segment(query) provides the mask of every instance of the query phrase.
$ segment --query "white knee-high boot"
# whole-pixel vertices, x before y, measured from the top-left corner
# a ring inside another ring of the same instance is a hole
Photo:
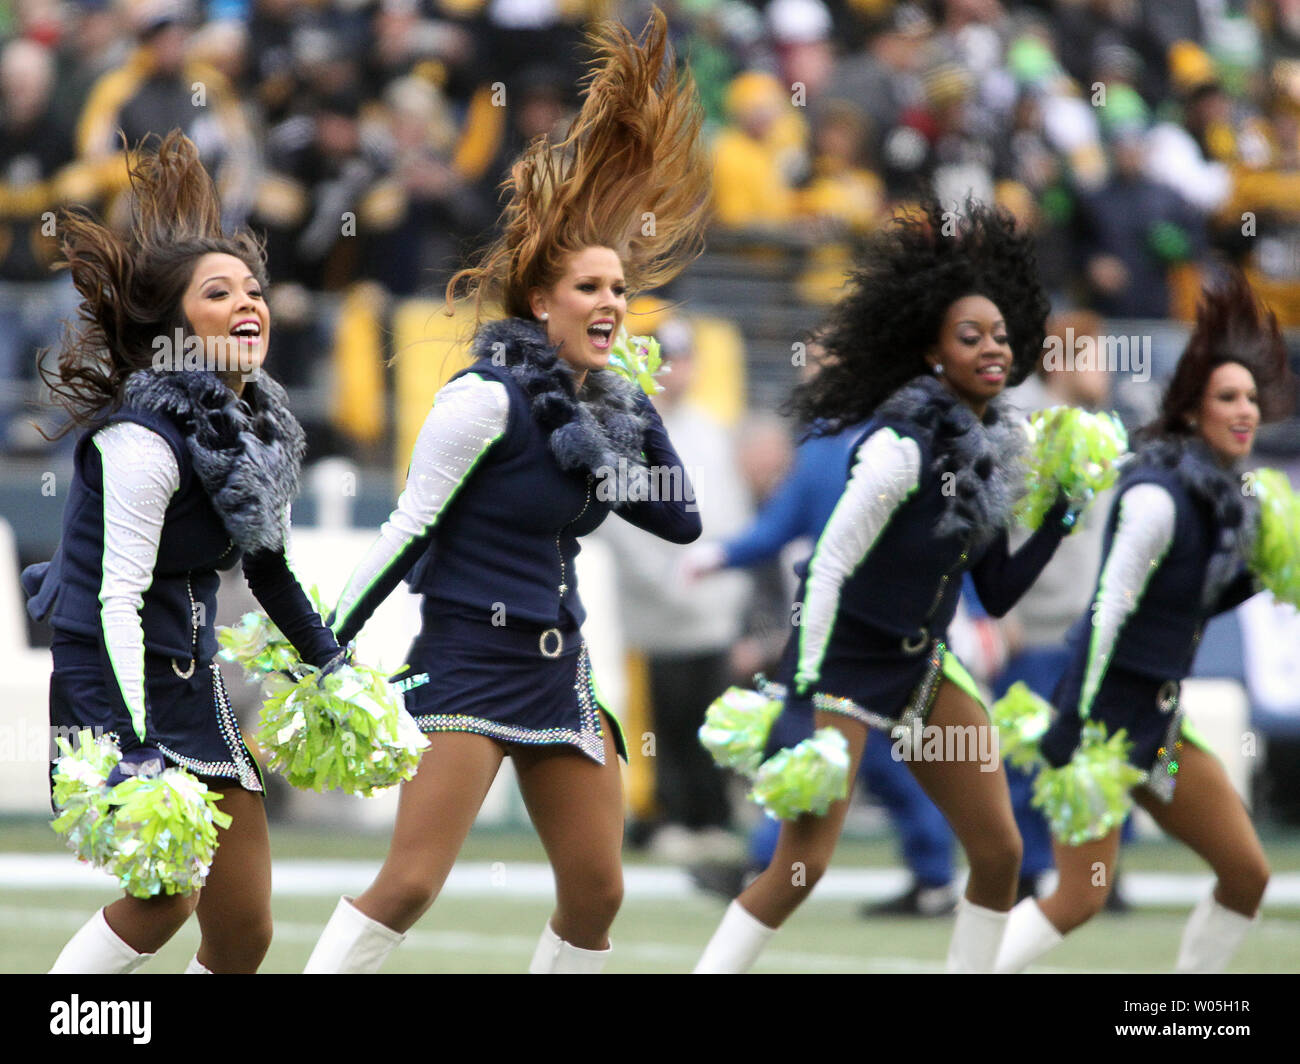
[[[350,899],[342,897],[314,949],[304,969],[305,974],[337,973],[342,974],[371,974],[377,971],[388,954],[404,940],[405,936],[368,917],[353,905]]]
[[[777,930],[764,924],[733,899],[695,968],[693,974],[737,974],[747,972]]]
[[[1228,963],[1241,945],[1255,919],[1230,910],[1219,904],[1211,894],[1200,902],[1193,911],[1185,928],[1175,970],[1180,973],[1212,974],[1225,971]]]
[[[108,924],[102,908],[81,928],[65,946],[50,970],[50,974],[130,974],[155,954],[139,953],[117,935]]]
[[[1047,918],[1033,898],[1027,898],[1015,906],[1011,912],[996,959],[995,972],[1006,974],[1021,972],[1032,962],[1049,951],[1063,941],[1064,937]]]
[[[197,954],[190,961],[182,974],[213,974],[211,970],[198,961]]]
[[[953,933],[947,958],[946,971],[950,973],[992,973],[1009,914],[975,905],[964,897],[959,901]]]
[[[552,930],[548,919],[529,967],[529,974],[597,974],[601,973],[612,951],[612,945],[604,950],[588,950],[577,947],[563,940]]]

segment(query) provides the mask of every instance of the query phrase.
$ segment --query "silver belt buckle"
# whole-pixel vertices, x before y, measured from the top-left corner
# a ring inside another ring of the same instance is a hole
[[[919,652],[929,644],[930,636],[928,626],[922,626],[914,642],[913,637],[904,637],[901,643],[901,649],[908,654],[915,654]]]
[[[1169,680],[1162,684],[1157,694],[1157,705],[1161,713],[1166,714],[1172,712],[1177,705],[1180,692],[1180,682],[1175,680]]]
[[[539,638],[539,650],[544,657],[551,658],[557,658],[562,652],[564,644],[562,634],[559,629],[553,627],[542,632]],[[554,636],[555,646],[554,650],[547,650],[547,641],[550,636]]]

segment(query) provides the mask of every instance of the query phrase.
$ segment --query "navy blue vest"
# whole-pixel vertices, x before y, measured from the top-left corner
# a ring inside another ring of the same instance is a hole
[[[510,402],[508,430],[488,451],[439,521],[429,548],[406,577],[413,590],[430,598],[455,603],[494,623],[568,627],[582,624],[586,613],[578,595],[574,563],[580,549],[579,538],[595,530],[612,510],[612,503],[598,499],[594,477],[585,471],[564,471],[550,451],[547,434],[533,415],[528,397],[510,369],[482,359],[463,371],[503,383]]]
[[[919,484],[888,520],[865,559],[842,585],[832,642],[855,641],[864,631],[920,640],[926,629],[930,635],[942,637],[955,614],[961,593],[962,575],[987,544],[959,535],[940,536],[934,531],[948,504],[940,476],[931,470],[932,454],[924,435],[904,421],[884,422],[872,419],[850,449],[846,479],[863,441],[874,432],[886,427],[914,441],[920,450]],[[803,601],[807,562],[795,566],[801,580],[797,601]]]
[[[128,421],[140,424],[163,436],[173,450],[180,472],[180,486],[167,507],[152,583],[144,593],[141,614],[145,649],[181,660],[205,663],[217,652],[215,633],[218,569],[231,569],[242,557],[196,476],[181,427],[168,417],[142,409],[124,408],[107,419],[106,424]],[[74,456],[74,475],[63,517],[61,547],[49,568],[24,577],[29,590],[39,583],[37,609],[55,629],[79,638],[103,642],[99,600],[104,546],[103,483],[100,452],[93,444],[94,430],[79,438]]]
[[[1255,591],[1246,573],[1215,603],[1202,602],[1209,563],[1222,531],[1209,501],[1193,496],[1175,469],[1145,463],[1127,470],[1111,509],[1104,534],[1102,569],[1110,553],[1124,492],[1141,483],[1155,483],[1169,492],[1175,503],[1174,537],[1165,555],[1149,579],[1138,606],[1120,629],[1110,663],[1142,675],[1160,679],[1182,679],[1189,674],[1206,619],[1237,604]],[[1067,640],[1076,659],[1087,654],[1092,631],[1090,610],[1070,629]],[[1100,572],[1094,587],[1094,601],[1100,582]]]

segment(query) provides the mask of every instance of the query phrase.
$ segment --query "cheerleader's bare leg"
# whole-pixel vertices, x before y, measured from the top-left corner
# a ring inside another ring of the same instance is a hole
[[[601,765],[568,746],[529,747],[516,745],[511,751],[525,805],[551,863],[556,885],[556,907],[544,929],[529,971],[535,973],[596,973],[603,969],[611,949],[608,932],[621,905],[623,888],[621,852],[624,828],[624,809],[621,773],[611,722],[604,720],[605,763]]]
[[[969,742],[993,727],[980,704],[953,683],[945,680],[940,687],[926,725],[944,729],[943,757],[937,761],[915,756],[908,763],[915,778],[944,815],[965,851],[970,871],[964,896],[959,904],[947,961],[949,972],[991,972],[1015,896],[1023,847],[1014,819],[1007,781],[1000,760],[990,761],[980,755],[997,748],[995,743]],[[948,729],[962,729],[962,744],[947,739],[959,733]],[[965,756],[959,760],[954,755],[960,750]]]
[[[433,733],[416,775],[401,786],[397,816],[388,855],[374,883],[354,901],[342,897],[304,970],[309,973],[377,971],[383,960],[433,902],[450,871],[501,764],[505,752],[494,740],[468,733]]]
[[[1183,935],[1176,971],[1194,973],[1223,972],[1254,922],[1270,876],[1268,861],[1246,810],[1221,764],[1209,753],[1187,742],[1178,761],[1180,766],[1172,801],[1166,804],[1139,787],[1134,798],[1166,832],[1183,842],[1210,864],[1218,879],[1214,890],[1194,910]]]
[[[850,754],[850,795],[832,804],[823,816],[805,815],[793,821],[783,822],[773,858],[767,868],[732,902],[694,970],[698,974],[741,973],[752,965],[775,932],[811,892],[828,867],[842,831],[867,738],[867,727],[841,714],[818,712],[815,716],[816,727],[834,726],[847,738]]]
[[[98,911],[66,944],[50,970],[50,974],[127,974],[135,971],[175,934],[194,910],[199,895],[163,895],[142,899],[127,895]]]
[[[1003,973],[1019,972],[1060,943],[1066,934],[1085,923],[1102,910],[1113,886],[1122,829],[1116,828],[1101,839],[1073,847],[1054,840],[1053,849],[1058,875],[1056,887],[1051,895],[1040,899],[1028,898],[1020,902],[1012,912],[997,960],[996,971]]]
[[[198,952],[186,972],[192,974],[215,973],[252,973],[258,969],[269,947],[272,935],[271,896],[271,852],[263,796],[234,785],[223,787],[219,808],[232,816],[232,823],[218,832],[218,844],[211,870],[199,897],[196,913],[202,936]]]

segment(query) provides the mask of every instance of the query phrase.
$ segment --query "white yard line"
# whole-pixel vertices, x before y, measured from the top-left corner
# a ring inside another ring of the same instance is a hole
[[[458,862],[442,890],[443,896],[542,899],[554,894],[550,868],[541,862]],[[283,859],[273,863],[273,891],[277,896],[330,897],[367,888],[379,868],[380,861],[351,860]],[[63,854],[0,854],[0,888],[55,890],[97,889],[111,884],[108,876]],[[1123,895],[1135,906],[1192,905],[1207,893],[1214,881],[1209,873],[1170,873],[1124,872],[1122,882]],[[906,873],[895,869],[831,869],[817,886],[814,900],[876,901],[901,893],[907,883]],[[624,868],[625,896],[628,900],[704,898],[685,871],[676,867],[631,865]],[[1266,909],[1300,909],[1300,872],[1273,875],[1263,903]]]

